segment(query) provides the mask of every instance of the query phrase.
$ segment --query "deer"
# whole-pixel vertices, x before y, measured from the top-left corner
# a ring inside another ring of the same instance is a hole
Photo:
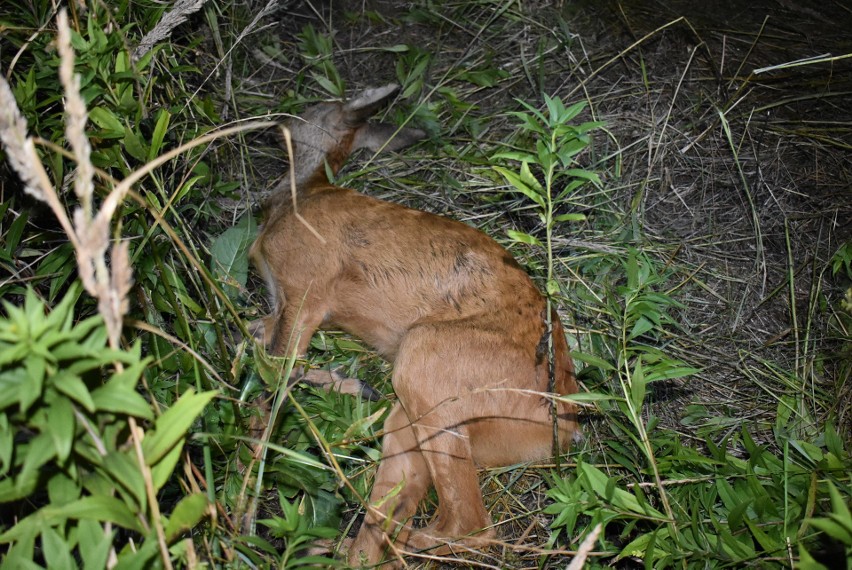
[[[289,176],[296,190],[293,198],[286,191],[275,194],[265,204],[265,219],[249,255],[268,285],[272,310],[254,331],[274,355],[304,355],[316,329],[339,328],[363,340],[392,365],[392,387],[397,397],[383,426],[382,453],[361,527],[347,550],[350,566],[385,564],[399,568],[401,552],[453,553],[470,548],[487,548],[496,535],[480,489],[477,469],[545,459],[568,449],[570,442],[580,437],[575,403],[555,396],[577,393],[574,368],[560,319],[523,268],[506,249],[484,233],[459,221],[385,201],[330,182],[355,150],[398,151],[427,137],[420,129],[367,121],[394,98],[398,85],[367,89],[345,102],[318,102],[287,123],[293,146]],[[369,390],[335,372],[298,369],[293,375],[308,383],[369,395]],[[410,522],[425,494],[434,485],[439,503],[431,524],[414,529]]]

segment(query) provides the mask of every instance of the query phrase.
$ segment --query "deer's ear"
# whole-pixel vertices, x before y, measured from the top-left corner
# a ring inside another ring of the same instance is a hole
[[[380,123],[368,123],[357,129],[353,143],[353,149],[364,148],[374,152],[381,150],[395,151],[411,145],[427,137],[425,132],[419,129],[406,127],[400,128],[392,124]]]
[[[367,89],[357,96],[344,104],[343,109],[346,116],[346,122],[353,126],[366,122],[368,118],[374,114],[390,100],[395,95],[399,88],[397,84],[390,84],[382,87]]]

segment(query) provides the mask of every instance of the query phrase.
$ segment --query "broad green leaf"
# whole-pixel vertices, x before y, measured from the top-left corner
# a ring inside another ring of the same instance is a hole
[[[571,351],[571,357],[592,366],[597,367],[605,371],[613,371],[617,369],[613,364],[597,356],[586,353]]]
[[[50,477],[47,485],[48,491],[48,496],[51,504],[57,506],[61,506],[74,501],[80,498],[82,487],[82,483],[76,480],[71,476],[67,475],[60,470],[55,470]]]
[[[88,389],[80,377],[73,374],[60,375],[61,373],[53,377],[53,384],[58,391],[61,392],[81,405],[87,412],[95,412],[95,406]]]
[[[567,169],[562,172],[563,175],[575,178],[579,178],[592,183],[595,185],[600,187],[602,184],[599,175],[595,172],[582,169],[570,168],[572,169]]]
[[[170,122],[171,115],[166,109],[161,109],[158,114],[155,127],[151,137],[151,142],[147,155],[148,161],[154,160],[160,154],[165,136],[168,130],[168,126]]]
[[[141,136],[128,126],[126,125],[123,140],[125,150],[135,159],[143,163],[147,161],[148,151],[145,142]]]
[[[833,423],[830,422],[825,425],[825,435],[824,437],[827,449],[832,454],[837,457],[844,457],[845,453],[843,439],[839,436]],[[850,250],[852,253],[852,242],[850,242]]]
[[[14,439],[17,431],[16,426],[11,426],[8,417],[7,413],[0,413],[0,477],[6,476],[11,466],[13,452],[16,448]],[[0,386],[2,386],[2,382],[0,382]],[[0,387],[0,391],[2,391],[2,387]],[[1,411],[3,406],[0,406]]]
[[[640,505],[635,496],[628,492],[615,486],[607,475],[592,465],[587,463],[581,463],[578,467],[589,483],[596,494],[602,498],[608,499],[614,507],[630,512],[646,516],[658,518],[662,521],[667,519],[664,515],[649,505]],[[608,498],[608,487],[612,495]]]
[[[341,507],[344,506],[344,502],[340,495],[321,489],[314,494],[305,495],[304,499],[306,514],[311,528],[311,532],[328,532],[329,538],[333,538],[338,535],[338,529],[341,518]]]
[[[106,567],[107,558],[115,535],[115,529],[106,534],[105,529],[96,521],[92,520],[81,520],[78,524],[78,550],[82,559],[84,570],[100,570]]]
[[[256,236],[256,225],[253,217],[246,213],[236,226],[228,229],[216,238],[211,247],[212,266],[215,274],[219,276],[229,276],[241,288],[245,287],[248,276],[248,251]]]
[[[141,533],[143,529],[135,513],[129,509],[125,503],[115,497],[105,496],[89,496],[78,500],[62,507],[55,509],[49,507],[38,512],[47,511],[44,517],[48,520],[60,521],[66,519],[82,519],[113,523],[130,530]]]
[[[641,316],[635,321],[634,325],[629,334],[629,339],[634,339],[646,333],[654,328],[654,323],[645,316]]]
[[[101,468],[104,473],[111,481],[112,485],[125,489],[134,500],[136,510],[144,513],[147,508],[147,498],[143,476],[135,457],[130,454],[112,450],[103,459]]]
[[[568,213],[554,216],[553,220],[557,223],[566,222],[577,222],[586,220],[586,216],[584,214],[576,213]]]
[[[26,456],[24,460],[23,466],[15,481],[16,489],[22,490],[26,488],[30,488],[38,478],[41,467],[56,456],[56,449],[52,437],[46,433],[41,433],[32,439],[26,449]]]
[[[668,527],[663,527],[658,530],[640,535],[622,548],[616,559],[616,561],[629,557],[637,557],[641,559],[649,559],[654,560],[664,555],[666,553],[656,547],[657,542],[661,540],[664,542],[669,540],[669,532]]]
[[[532,200],[542,208],[546,208],[546,203],[545,198],[541,195],[543,191],[538,183],[529,171],[529,166],[527,162],[522,162],[521,173],[516,173],[506,168],[498,166],[493,167],[497,172],[501,174],[512,187]],[[523,175],[526,172],[528,176]],[[532,178],[532,185],[530,180]]]
[[[694,375],[701,371],[701,369],[687,366],[677,365],[680,363],[675,363],[670,366],[663,366],[659,365],[655,366],[650,370],[646,372],[646,378],[647,382],[653,382],[667,379],[682,378]]]
[[[89,110],[89,119],[102,130],[97,132],[97,137],[109,139],[119,139],[124,137],[125,128],[122,123],[111,110],[99,106]]]
[[[641,358],[637,358],[635,366],[630,378],[630,384],[629,386],[630,394],[625,395],[630,398],[634,408],[637,412],[642,409],[645,395],[646,393],[646,382]]]
[[[510,151],[502,151],[493,155],[491,159],[494,162],[505,159],[518,161],[519,162],[532,162],[535,160],[535,156],[527,152],[523,151],[512,150]]]
[[[852,533],[852,516],[845,500],[836,487],[831,481],[828,481],[829,494],[831,499],[833,514],[837,516],[841,521],[845,521],[844,524],[849,532]],[[852,546],[852,540],[847,540],[843,542],[848,546]]]
[[[47,426],[48,432],[53,440],[57,458],[60,462],[64,462],[68,458],[73,444],[76,437],[75,429],[76,425],[74,418],[74,413],[71,403],[65,398],[57,397],[48,408],[49,422]]]
[[[784,550],[785,544],[783,540],[779,538],[774,538],[765,532],[761,526],[746,516],[744,520],[752,535],[765,552],[770,553]]]
[[[50,527],[44,527],[41,532],[42,548],[47,568],[54,570],[76,570],[76,564],[74,563],[66,540],[61,537],[57,531]]]
[[[388,409],[383,407],[374,413],[366,417],[358,419],[347,428],[341,439],[345,440],[362,435],[382,417]]]
[[[30,354],[25,358],[24,363],[27,376],[29,380],[18,385],[18,398],[22,412],[26,412],[34,402],[42,396],[43,382],[45,377],[47,364],[43,356],[33,351],[34,346],[30,345]]]
[[[849,520],[844,521],[835,515],[830,513],[829,518],[810,519],[810,524],[816,528],[824,532],[837,541],[844,544],[852,544],[852,529],[849,524]]]
[[[217,395],[217,391],[211,391],[195,394],[191,388],[170,408],[157,419],[153,433],[149,432],[143,441],[143,449],[146,462],[149,466],[155,464],[179,442],[185,437],[187,431],[207,404]]]
[[[20,210],[17,216],[9,227],[4,237],[5,244],[4,242],[5,251],[12,255],[18,247],[29,217],[27,210]],[[9,202],[3,203],[8,204]]]
[[[35,529],[62,524],[69,519],[110,522],[139,533],[143,532],[140,522],[134,513],[128,509],[124,503],[115,497],[105,496],[89,496],[59,507],[49,505],[40,509],[34,513],[19,521],[0,536],[0,543],[8,542],[20,539]]]
[[[623,398],[607,394],[587,392],[582,392],[578,393],[558,396],[556,399],[563,401],[580,403],[618,400],[622,400]]]
[[[39,482],[37,475],[31,473],[24,477],[19,474],[16,478],[5,476],[0,479],[0,504],[13,502],[24,498],[32,494],[35,490]]]
[[[207,496],[201,493],[196,493],[182,498],[175,507],[165,527],[166,541],[171,543],[176,539],[184,532],[194,528],[201,520],[208,510],[209,502]]]
[[[554,280],[547,280],[545,287],[546,291],[549,296],[554,297],[560,293],[560,287],[558,281]]]
[[[39,528],[33,525],[29,525],[22,533],[20,533],[9,550],[5,552],[0,563],[0,569],[7,570],[5,569],[14,570],[33,569],[42,570],[42,567],[33,562],[35,551],[34,553],[35,540],[39,533]],[[0,536],[0,544],[14,542],[11,540],[5,540]]]
[[[817,561],[805,548],[804,546],[800,544],[799,549],[800,559],[795,567],[800,570],[831,570],[826,566]]]
[[[160,568],[160,565],[156,565],[154,561],[158,559],[159,552],[158,545],[158,541],[155,534],[152,530],[149,535],[140,546],[134,546],[132,549],[130,544],[126,544],[120,552],[118,556],[118,562],[113,570],[146,570],[150,568]]]
[[[140,359],[139,345],[138,344],[133,347],[133,351],[136,361],[129,364],[123,371],[114,373],[107,383],[116,383],[119,387],[127,389],[135,389],[143,372],[151,363],[151,357]]]
[[[515,241],[527,244],[537,246],[541,246],[541,242],[535,237],[531,235],[521,232],[514,230],[507,230],[508,237]]]
[[[380,48],[383,51],[394,53],[405,53],[411,50],[410,46],[403,44],[397,44],[392,46]]]
[[[341,97],[343,94],[339,86],[328,78],[315,72],[311,72],[312,77],[316,82],[319,85],[327,92],[333,96],[337,97]]]
[[[92,397],[94,408],[101,411],[106,411],[150,420],[154,417],[150,404],[138,393],[133,389],[122,387],[119,382],[111,381],[92,392]]]
[[[155,490],[158,491],[168,482],[173,472],[175,467],[180,459],[185,439],[181,438],[170,448],[168,452],[159,459],[155,464],[151,466],[152,481]]]

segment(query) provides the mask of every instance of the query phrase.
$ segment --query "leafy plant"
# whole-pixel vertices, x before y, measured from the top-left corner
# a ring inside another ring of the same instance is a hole
[[[569,123],[585,109],[585,103],[578,103],[566,108],[558,97],[553,98],[544,95],[547,115],[524,102],[520,102],[527,112],[514,112],[524,133],[533,138],[534,151],[520,150],[501,151],[493,157],[493,161],[508,160],[520,162],[520,169],[516,171],[502,166],[492,167],[503,176],[513,189],[524,195],[535,204],[538,217],[544,228],[544,243],[539,237],[512,229],[507,232],[512,240],[544,248],[547,258],[546,292],[551,296],[560,293],[560,286],[554,278],[553,235],[556,224],[586,220],[583,214],[570,212],[559,214],[555,211],[558,206],[568,201],[574,192],[583,185],[589,183],[600,185],[601,181],[597,173],[577,167],[575,158],[590,145],[590,132],[602,126],[602,122],[586,122],[576,126]]]
[[[165,486],[183,452],[188,430],[216,392],[197,394],[188,391],[166,412],[156,419],[148,403],[136,390],[139,378],[151,359],[141,357],[139,342],[125,351],[107,348],[107,332],[100,315],[75,323],[72,315],[81,290],[76,286],[50,312],[30,289],[21,308],[4,301],[6,317],[0,320],[0,474],[0,503],[6,504],[0,543],[9,545],[3,563],[7,567],[28,567],[36,560],[50,567],[68,567],[76,556],[89,567],[104,567],[111,552],[122,563],[145,564],[157,556],[157,535],[147,521],[153,507],[148,498]],[[173,543],[208,514],[209,504],[204,494],[188,494],[176,504],[165,522],[165,541]],[[130,430],[129,417],[153,422],[140,451],[125,445]],[[114,526],[133,532],[140,549],[121,549]],[[20,502],[45,493],[49,501]],[[146,480],[139,460],[150,468],[151,480]]]

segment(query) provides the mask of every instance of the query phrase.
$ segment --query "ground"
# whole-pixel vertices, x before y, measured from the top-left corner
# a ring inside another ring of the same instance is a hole
[[[811,6],[785,0],[690,2],[445,2],[438,5],[369,0],[362,2],[288,3],[265,20],[269,27],[245,41],[246,68],[229,71],[237,98],[253,103],[235,115],[266,106],[274,112],[289,111],[293,91],[320,99],[330,97],[305,70],[318,71],[317,59],[305,58],[306,40],[297,37],[310,23],[319,35],[331,38],[330,59],[350,94],[383,83],[407,81],[405,96],[389,116],[397,120],[412,112],[412,123],[429,131],[430,141],[408,155],[385,159],[352,184],[374,195],[466,221],[503,240],[507,228],[536,232],[539,219],[476,161],[493,155],[517,129],[518,100],[542,107],[542,94],[589,103],[583,118],[605,122],[583,164],[601,173],[605,189],[588,188],[567,199],[564,210],[586,214],[587,222],[559,227],[555,243],[559,276],[568,292],[560,308],[576,350],[593,353],[600,347],[591,340],[602,327],[599,315],[586,309],[582,290],[594,292],[598,277],[587,260],[599,253],[637,248],[677,268],[665,286],[682,305],[672,313],[676,324],[663,343],[668,353],[701,370],[688,379],[654,384],[648,411],[662,418],[660,426],[700,445],[704,427],[751,425],[757,435],[771,432],[779,409],[791,404],[791,412],[816,423],[834,413],[848,442],[851,421],[848,353],[844,357],[835,311],[849,283],[831,271],[830,257],[852,237],[852,176],[849,150],[852,143],[852,9],[838,1]],[[260,136],[245,183],[246,199],[234,208],[255,208],[286,168],[273,135]],[[823,394],[827,406],[800,406],[786,396],[800,392]],[[535,544],[536,521],[526,521],[510,532]],[[535,273],[541,264],[530,251],[516,246],[511,251]],[[585,425],[590,446],[606,428],[591,414]],[[606,379],[588,377],[586,389],[606,388]],[[541,501],[534,491],[521,500]]]

